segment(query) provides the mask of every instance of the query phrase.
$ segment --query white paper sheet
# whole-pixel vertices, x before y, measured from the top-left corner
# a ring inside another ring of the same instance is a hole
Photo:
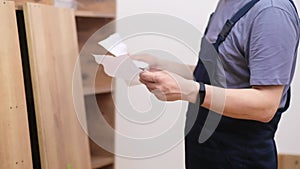
[[[131,58],[128,57],[130,56],[125,55],[117,57],[112,56],[108,55],[92,55],[94,56],[97,63],[103,65],[105,73],[110,76],[116,78],[122,79],[126,81],[128,85],[133,85],[140,84],[139,79],[139,74],[142,70],[137,67],[133,62]]]
[[[103,65],[105,73],[110,76],[116,78],[122,79],[126,81],[128,85],[133,85],[140,84],[138,76],[141,71],[148,68],[148,64],[144,62],[132,60],[129,56],[128,54],[128,50],[127,45],[121,42],[122,40],[120,35],[116,33],[110,36],[106,39],[102,41],[101,40],[98,44],[102,46],[112,54],[116,56],[106,55],[98,55],[94,54],[95,60],[97,63]]]
[[[108,51],[112,54],[116,56],[128,55],[128,51],[127,46],[126,44],[122,43],[122,39],[120,35],[116,33],[111,35],[106,39],[104,40],[99,42],[98,44],[105,48]]]

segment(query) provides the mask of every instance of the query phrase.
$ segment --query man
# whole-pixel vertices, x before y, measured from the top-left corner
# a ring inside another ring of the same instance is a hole
[[[296,9],[292,2],[288,0],[220,0],[217,8],[211,19],[210,23],[202,43],[207,40],[214,46],[219,58],[223,64],[225,75],[226,86],[217,86],[211,83],[212,77],[208,78],[210,71],[205,69],[205,61],[200,61],[208,55],[202,56],[200,51],[200,59],[194,73],[195,80],[188,80],[176,74],[160,69],[151,69],[140,73],[140,81],[158,98],[165,101],[186,100],[199,106],[198,117],[193,117],[196,122],[186,137],[186,169],[224,168],[249,169],[257,169],[261,168],[272,169],[277,169],[277,155],[274,137],[281,115],[289,101],[289,87],[294,75],[299,37],[299,21]],[[211,137],[202,144],[198,140],[208,114],[208,109],[222,116],[220,123]],[[216,93],[224,94],[224,99],[215,98]],[[207,50],[207,46],[202,46],[201,51]],[[188,111],[187,122],[191,118]]]

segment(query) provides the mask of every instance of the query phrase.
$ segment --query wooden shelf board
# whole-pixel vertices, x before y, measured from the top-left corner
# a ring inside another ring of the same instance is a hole
[[[279,154],[278,157],[278,169],[300,169],[300,155],[283,154]]]
[[[111,13],[105,13],[97,11],[88,11],[79,10],[75,11],[75,16],[78,17],[96,18],[115,18],[116,16],[115,14]]]
[[[110,165],[114,163],[114,157],[110,157],[98,156],[93,156],[91,157],[92,163],[92,169],[96,169]]]

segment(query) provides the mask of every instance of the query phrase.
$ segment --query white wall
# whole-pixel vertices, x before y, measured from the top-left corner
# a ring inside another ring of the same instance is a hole
[[[167,14],[175,16],[183,19],[198,27],[203,30],[205,28],[208,17],[211,12],[215,9],[218,0],[206,1],[196,1],[186,0],[188,1],[180,0],[162,0],[164,1],[154,0],[150,1],[144,0],[118,0],[117,8],[117,17],[121,18],[127,16],[144,13],[153,12]]]
[[[203,31],[206,25],[209,15],[214,9],[217,3],[217,0],[209,1],[163,0],[164,1],[158,0],[120,0],[116,3],[118,4],[117,17],[121,18],[135,14],[147,13],[151,12],[169,14],[178,17],[187,21]],[[300,131],[300,104],[296,104],[300,99],[300,68],[298,65],[293,87],[293,103],[291,109],[284,116],[280,125],[278,133],[276,138],[278,143],[279,152],[284,153],[300,154]],[[144,159],[137,160],[119,157],[116,158],[116,169],[151,169],[155,168],[162,169],[168,168],[177,169],[184,169],[184,157],[183,144],[180,144],[173,150],[161,156],[158,156],[154,158]],[[127,133],[133,132],[134,133],[141,131],[125,123],[121,116],[117,116],[117,122],[116,126],[119,131]],[[118,103],[123,101],[117,98],[121,98],[122,92],[127,90],[123,83],[117,82],[117,90],[116,94]],[[137,93],[136,97],[143,97],[145,88],[137,87],[129,90],[130,92]],[[117,151],[123,146],[127,146],[117,139],[116,147]],[[175,108],[171,108],[167,110],[167,114],[179,111]],[[295,0],[300,8],[300,0]],[[147,129],[143,132],[151,132],[151,129]],[[168,123],[168,119],[166,119],[165,123]]]
[[[209,16],[216,6],[217,1],[194,1],[172,0],[154,0],[150,1],[146,0],[119,0],[117,14],[118,18],[122,18],[130,15],[146,13],[159,13],[171,15],[182,19],[192,24],[200,30],[204,30]],[[183,142],[170,151],[162,155],[151,158],[143,159],[131,159],[120,157],[116,157],[116,169],[151,169],[155,168],[160,169],[184,169],[184,153]],[[153,124],[153,127],[148,128],[144,126],[133,125],[128,123],[118,114],[116,118],[117,123],[116,125],[117,129],[120,133],[137,136],[138,135],[144,136],[148,134],[157,131],[157,125]],[[162,117],[163,120],[156,122],[156,124],[161,124],[161,128],[167,127],[167,125],[175,119],[171,117],[177,115],[173,112],[181,113],[179,115],[182,125],[178,132],[183,129],[184,118],[186,109],[180,111],[178,110],[179,106],[186,106],[186,104],[174,103],[172,104],[168,104],[163,116],[170,116],[168,117]],[[116,100],[120,105],[125,96],[120,93],[127,91],[130,93],[135,93],[135,98],[141,98],[145,97],[146,89],[142,87],[136,87],[129,89],[127,89],[123,82],[118,81],[117,84]],[[131,146],[129,145],[125,145],[117,135],[116,148],[117,152],[125,146]],[[135,103],[142,105],[147,104],[146,101],[136,100]],[[154,149],[158,145],[152,145]]]

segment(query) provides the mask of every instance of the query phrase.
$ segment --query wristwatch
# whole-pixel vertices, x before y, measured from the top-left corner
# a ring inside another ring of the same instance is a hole
[[[205,84],[201,82],[199,82],[200,86],[199,92],[200,104],[201,105],[202,105],[205,99],[206,93]]]

